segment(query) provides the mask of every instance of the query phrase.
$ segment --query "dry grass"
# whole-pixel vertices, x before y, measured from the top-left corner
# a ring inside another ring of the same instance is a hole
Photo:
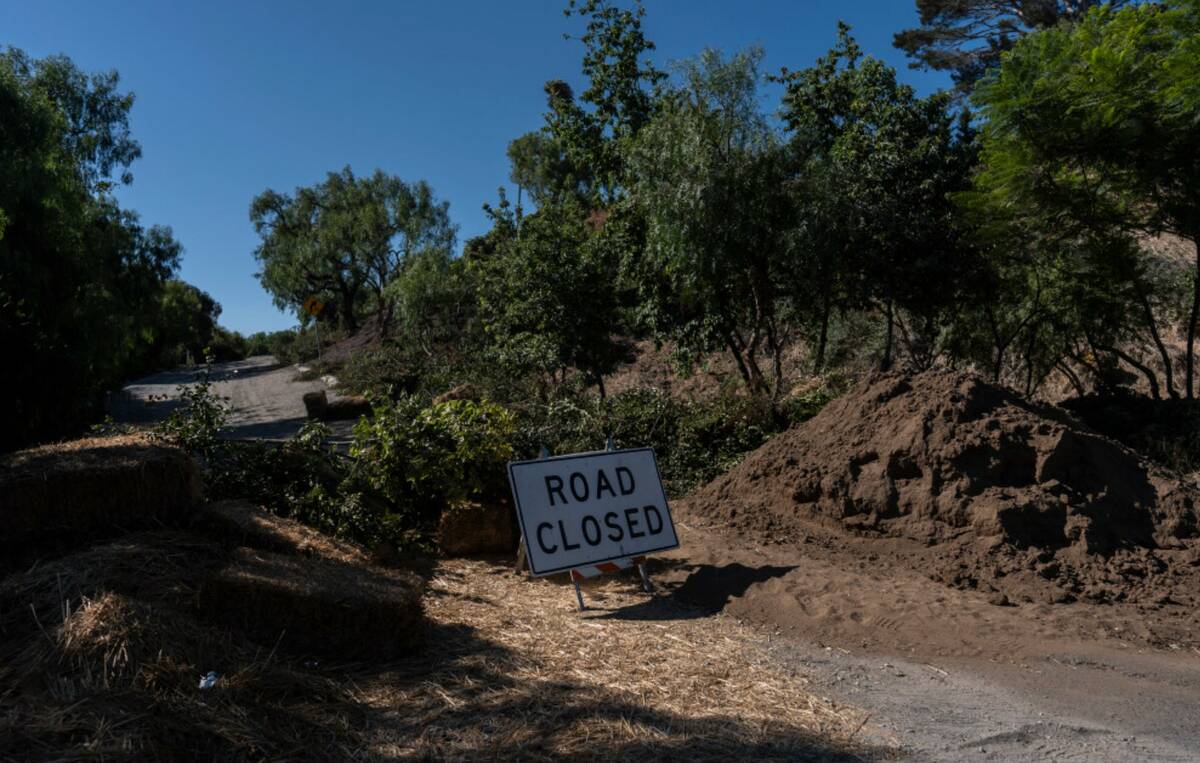
[[[535,581],[488,562],[455,560],[441,563],[427,593],[426,611],[434,626],[429,651],[369,680],[361,680],[361,699],[385,719],[375,732],[374,752],[383,757],[451,759],[756,760],[855,760],[878,756],[852,739],[865,719],[859,713],[808,693],[805,680],[782,669],[766,652],[763,635],[723,617],[707,617],[669,599],[643,595],[630,579],[605,579],[588,587],[589,612],[577,613],[572,588],[555,582]]]
[[[230,592],[206,601],[206,581],[229,572],[230,551],[200,534],[162,531],[135,535],[0,579],[0,760],[171,759],[273,760],[288,759],[731,760],[855,760],[885,755],[855,742],[862,715],[810,694],[803,679],[771,659],[762,634],[723,617],[711,617],[668,598],[643,595],[631,579],[603,579],[587,589],[590,611],[578,614],[570,586],[518,576],[511,568],[483,561],[446,560],[435,569],[425,598],[424,648],[398,661],[384,662],[392,629],[369,624],[359,609],[392,618],[357,604],[340,610],[340,630],[358,644],[338,646],[361,657],[322,656],[319,663],[289,634],[221,627],[198,615],[198,603],[250,616],[293,605]],[[285,557],[242,551],[231,557],[249,580],[249,558],[270,560],[271,576],[254,584],[259,591],[315,577],[325,565],[341,566],[344,575],[372,580],[393,573],[313,555]],[[215,689],[200,691],[196,683],[210,669],[222,675]],[[366,588],[345,578],[350,603]],[[339,621],[321,614],[324,629]]]

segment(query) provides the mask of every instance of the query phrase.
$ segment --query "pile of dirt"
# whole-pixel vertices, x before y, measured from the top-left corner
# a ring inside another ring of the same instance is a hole
[[[813,419],[773,439],[732,470],[688,498],[687,511],[738,532],[778,539],[817,530],[893,540],[892,550],[939,581],[993,593],[997,604],[1012,601],[1060,602],[1080,598],[1102,601],[1133,599],[1165,602],[1200,580],[1197,510],[1200,494],[1121,445],[1095,433],[1057,407],[1033,403],[970,374],[936,369],[915,375],[881,374],[868,378]]]

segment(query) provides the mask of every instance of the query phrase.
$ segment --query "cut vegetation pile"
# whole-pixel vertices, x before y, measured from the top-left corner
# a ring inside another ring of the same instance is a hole
[[[895,539],[894,549],[942,582],[995,593],[997,601],[1135,600],[1152,602],[1191,601],[1200,582],[1197,551],[1197,492],[1126,448],[1087,429],[1059,408],[1031,403],[972,375],[948,371],[930,371],[917,375],[885,374],[868,378],[813,419],[771,440],[736,468],[688,498],[690,512],[741,532],[777,539],[820,529],[861,537]]]

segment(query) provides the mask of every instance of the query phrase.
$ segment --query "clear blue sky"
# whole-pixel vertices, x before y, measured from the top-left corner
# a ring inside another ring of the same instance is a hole
[[[145,224],[169,224],[185,248],[181,276],[212,294],[223,306],[222,324],[245,333],[295,326],[295,317],[277,311],[254,277],[256,237],[246,214],[251,198],[268,187],[289,192],[346,165],[363,174],[379,168],[408,180],[426,179],[449,204],[462,241],[487,229],[480,204],[495,200],[497,187],[507,182],[506,142],[540,125],[544,109],[543,82],[559,77],[579,86],[580,44],[561,35],[580,32],[579,20],[562,16],[563,0],[540,2],[239,2],[211,0],[194,2],[6,0],[0,3],[0,44],[19,47],[37,57],[64,52],[86,71],[118,69],[124,88],[137,94],[131,123],[144,155],[133,167],[134,184],[120,193],[123,204],[139,212]],[[949,83],[945,76],[907,70],[905,57],[891,47],[892,32],[917,22],[913,0],[863,0],[837,3],[820,0],[647,0],[646,31],[658,46],[656,60],[664,64],[712,47],[730,52],[755,43],[765,46],[767,71],[808,66],[834,43],[837,19],[850,22],[864,50],[900,68],[902,77],[924,94]]]

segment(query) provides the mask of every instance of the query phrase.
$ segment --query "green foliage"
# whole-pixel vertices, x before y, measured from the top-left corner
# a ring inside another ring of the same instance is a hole
[[[1140,252],[1138,234],[1173,233],[1189,241],[1200,258],[1200,193],[1194,181],[1200,166],[1200,133],[1196,129],[1200,103],[1194,86],[1196,41],[1200,36],[1200,11],[1194,2],[1095,8],[1075,25],[1055,27],[1023,38],[1003,60],[1002,66],[979,87],[974,97],[987,121],[983,133],[983,166],[976,193],[965,200],[981,216],[1010,221],[1035,248],[1036,261],[1067,262],[1066,274],[1074,280],[1084,273],[1084,291],[1065,283],[1077,307],[1073,313],[1099,315],[1098,322],[1066,325],[1075,331],[1051,330],[1067,344],[1085,343],[1086,351],[1064,348],[1056,354],[1095,371],[1098,364],[1084,361],[1087,354],[1105,356],[1106,362],[1126,362],[1145,376],[1157,396],[1160,377],[1172,397],[1175,393],[1173,362],[1160,339],[1158,323],[1165,307],[1147,274],[1151,266]],[[1194,341],[1200,316],[1200,275],[1192,268],[1192,311],[1186,325],[1186,356],[1183,376],[1187,397],[1194,397]],[[1159,372],[1119,346],[1134,337],[1157,350]]]
[[[530,405],[519,409],[516,453],[521,458],[535,458],[543,445],[555,454],[603,449],[610,435],[616,447],[653,447],[667,491],[677,497],[705,483],[731,467],[773,435],[818,413],[832,395],[823,387],[804,396],[788,398],[777,406],[767,397],[726,394],[711,400],[691,400],[674,397],[657,389],[630,390],[603,400],[585,397],[562,398],[546,404]]]
[[[604,240],[589,227],[584,210],[571,199],[542,209],[523,220],[519,233],[501,241],[493,254],[470,263],[476,281],[481,322],[490,343],[489,353],[495,362],[512,373],[522,375],[538,374],[549,384],[572,367],[579,370],[590,384],[601,384],[625,353],[625,346],[617,340],[621,327],[615,268],[602,245]],[[504,205],[495,214],[506,214]]]
[[[776,372],[773,390],[778,393],[781,348],[779,298],[774,271],[787,255],[785,183],[774,137],[758,108],[757,91],[762,50],[752,49],[725,60],[711,49],[679,67],[680,85],[666,94],[655,118],[641,132],[629,155],[635,201],[647,224],[646,246],[626,267],[639,286],[643,315],[658,335],[671,338],[684,353],[697,355],[721,348],[730,350],[749,388],[762,392],[767,386],[756,356],[765,342],[771,354]]]
[[[796,294],[804,320],[820,325],[817,356],[819,367],[831,308],[851,309],[873,306],[885,315],[886,331],[881,367],[891,366],[894,330],[899,325],[914,365],[927,366],[941,353],[938,340],[962,303],[966,280],[975,267],[973,250],[963,245],[961,226],[950,195],[967,189],[976,154],[968,118],[964,114],[956,125],[945,94],[919,99],[911,87],[898,83],[894,68],[863,53],[843,23],[837,45],[812,68],[780,76],[787,87],[782,115],[791,134],[798,179],[793,186],[798,216],[806,222],[795,235],[799,254],[785,271],[787,283],[800,284],[811,277],[809,294]],[[804,303],[820,305],[819,312],[804,314]]]
[[[206,460],[212,458],[218,451],[220,442],[219,437],[220,431],[227,422],[229,412],[224,400],[212,389],[211,366],[207,363],[197,372],[195,383],[179,385],[178,389],[180,403],[158,427],[157,433],[192,454]]]
[[[354,461],[355,477],[392,504],[418,521],[432,521],[450,503],[469,498],[495,501],[505,494],[505,465],[511,457],[515,425],[514,416],[500,405],[486,401],[453,400],[425,407],[415,398],[403,397],[396,401],[378,402],[371,416],[362,418],[356,426],[350,453]]]
[[[379,171],[367,177],[356,177],[348,167],[337,173],[331,172],[321,184],[298,188],[291,196],[268,189],[253,200],[249,216],[261,241],[254,254],[262,268],[259,279],[281,309],[294,309],[305,321],[300,309],[309,296],[317,296],[327,304],[319,319],[328,322],[337,321],[344,329],[355,331],[365,315],[380,315],[386,322],[391,306],[385,290],[404,269],[410,259],[433,251],[447,258],[454,245],[455,229],[449,220],[447,203],[437,201],[430,186],[423,181],[408,183]]]

